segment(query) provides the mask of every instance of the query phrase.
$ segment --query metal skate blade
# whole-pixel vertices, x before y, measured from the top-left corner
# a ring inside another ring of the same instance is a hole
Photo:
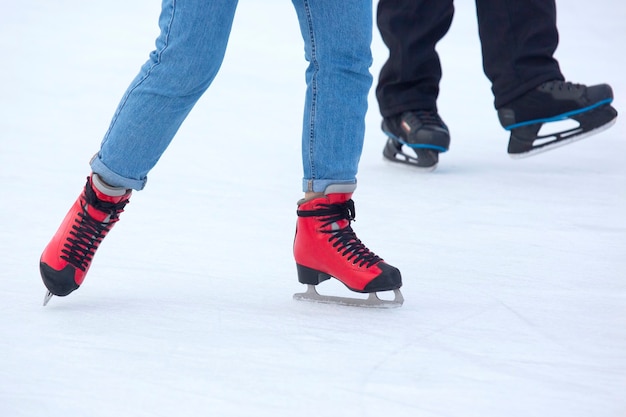
[[[552,150],[563,146],[592,136],[610,128],[616,123],[617,117],[604,125],[580,134],[567,137],[561,140],[554,140],[533,148],[527,152],[516,154],[508,154],[513,159],[522,159]]]
[[[394,294],[394,300],[385,300],[378,297],[377,293],[369,293],[367,298],[364,299],[347,297],[320,295],[317,291],[314,285],[308,284],[306,292],[293,294],[293,299],[300,301],[305,301],[349,306],[373,308],[396,308],[403,305],[404,299],[402,294],[399,289],[393,290]]]
[[[417,170],[423,172],[429,172],[433,171],[437,168],[439,152],[435,150],[420,148],[413,148],[408,144],[397,140],[390,136],[383,150],[383,156],[386,161],[408,165]],[[404,151],[411,148],[415,154],[411,155]]]
[[[436,170],[438,164],[431,166],[426,167],[420,166],[415,162],[413,162],[416,158],[410,156],[404,153],[400,153],[391,158],[386,156],[383,157],[383,161],[391,164],[404,166],[408,166],[412,171],[417,172],[424,173],[428,173],[432,172]]]
[[[53,296],[53,294],[49,291],[47,291],[44,297],[43,302],[43,306],[46,306],[50,300]]]

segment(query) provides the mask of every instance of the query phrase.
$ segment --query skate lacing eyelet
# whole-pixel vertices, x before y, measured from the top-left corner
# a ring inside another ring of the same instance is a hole
[[[322,222],[321,229],[331,226],[329,230],[320,230],[321,233],[330,234],[328,240],[341,256],[345,257],[355,265],[364,266],[368,268],[382,260],[381,258],[369,250],[357,237],[350,224],[355,218],[355,209],[353,200],[349,200],[344,203],[336,204],[320,204],[320,208],[316,210],[306,211],[299,211],[298,215],[306,217],[319,217]],[[333,230],[332,224],[338,224],[342,221],[346,221],[349,223],[345,227]]]
[[[60,257],[77,268],[83,271],[88,267],[99,245],[116,220],[112,219],[107,223],[101,223],[93,219],[85,212],[77,214],[81,220],[75,219],[76,224],[72,226],[73,231],[68,232],[75,238],[67,237],[67,243],[64,245],[65,249],[61,251],[66,255]]]
[[[542,85],[546,90],[551,91],[557,90],[561,91],[565,90],[570,91],[574,90],[579,89],[584,86],[574,83],[567,81],[554,80],[556,81],[550,81]]]
[[[409,124],[414,125],[418,124],[425,125],[434,125],[440,127],[444,125],[442,120],[437,112],[430,111],[426,110],[416,110],[408,113],[405,117],[409,123]]]
[[[118,203],[111,203],[98,200],[90,187],[86,187],[86,201],[80,202],[84,210],[79,213],[69,234],[74,237],[67,237],[64,247],[61,251],[64,254],[60,258],[84,272],[89,266],[95,253],[103,239],[116,222],[119,221],[119,216],[128,202],[128,200],[124,200]],[[109,214],[104,221],[98,221],[91,216],[88,211],[89,206],[98,210]]]

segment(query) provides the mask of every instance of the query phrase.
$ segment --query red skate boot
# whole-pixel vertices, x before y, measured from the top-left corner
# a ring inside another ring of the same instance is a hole
[[[118,220],[120,214],[129,200],[131,190],[110,187],[100,180],[97,174],[88,177],[83,191],[80,195],[67,214],[58,230],[44,250],[40,260],[40,270],[43,281],[48,290],[44,300],[45,306],[53,295],[66,296],[79,287],[84,280],[96,251],[104,238]]]
[[[354,203],[351,199],[352,193],[328,193],[322,197],[300,202],[297,213],[298,217],[294,248],[294,254],[297,266],[299,282],[307,285],[307,292],[293,295],[295,299],[368,307],[400,307],[404,301],[399,289],[402,285],[401,273],[398,269],[384,262],[381,258],[370,251],[357,237],[350,224],[355,214]],[[369,294],[368,299],[322,296],[316,290],[314,286],[332,277],[336,278],[352,291]],[[395,296],[394,300],[382,300],[376,295],[380,291],[394,291]]]

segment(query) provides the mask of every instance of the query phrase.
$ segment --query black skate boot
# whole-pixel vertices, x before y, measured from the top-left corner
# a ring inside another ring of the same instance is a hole
[[[390,161],[403,163],[415,166],[426,171],[431,171],[435,169],[438,163],[439,153],[448,151],[450,143],[450,135],[447,127],[436,111],[417,110],[386,118],[382,121],[382,130],[389,137],[383,151],[384,157]],[[410,148],[415,152],[415,156],[403,152],[403,146]]]
[[[614,98],[611,87],[606,84],[590,86],[557,80],[547,82],[498,110],[498,115],[500,122],[505,129],[511,131],[508,149],[510,156],[518,158],[528,156],[564,145],[600,132],[610,127],[616,120],[617,112],[610,104]],[[570,119],[578,122],[578,126],[553,133],[540,135],[539,131],[544,124]]]

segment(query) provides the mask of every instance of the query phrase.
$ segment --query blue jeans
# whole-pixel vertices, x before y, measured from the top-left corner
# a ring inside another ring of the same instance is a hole
[[[91,161],[91,169],[110,185],[140,190],[144,188],[148,172],[154,167],[194,105],[214,80],[223,60],[237,4],[237,0],[163,0],[159,23],[161,32],[156,41],[156,47],[122,98],[98,152]],[[305,46],[305,56],[309,64],[306,73],[306,92],[302,135],[303,191],[323,192],[330,184],[356,184],[356,175],[363,144],[368,93],[372,83],[371,73],[372,0],[293,0]]]

